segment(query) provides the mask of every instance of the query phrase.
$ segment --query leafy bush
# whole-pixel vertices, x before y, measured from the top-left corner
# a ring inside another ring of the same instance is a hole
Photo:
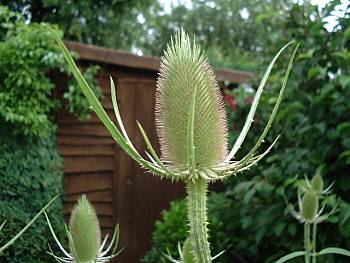
[[[57,70],[70,74],[64,61],[63,56],[56,45],[54,36],[43,24],[33,23],[27,25],[22,17],[18,14],[11,12],[6,8],[0,5],[0,31],[2,32],[0,42],[0,118],[12,124],[16,134],[23,134],[26,136],[36,136],[43,137],[47,136],[53,132],[55,127],[52,116],[53,110],[59,106],[59,100],[54,100],[52,96],[55,85],[49,77],[49,73],[53,70]],[[89,111],[89,108],[81,93],[74,91],[74,86],[71,82],[69,91],[63,95],[69,102],[69,111],[74,113],[79,119],[86,119]],[[93,81],[93,76],[97,73],[98,69],[95,67],[86,70],[88,78],[92,83],[97,96],[100,97],[101,93]]]
[[[318,168],[322,168],[322,172],[327,184],[336,181],[333,192],[341,199],[338,213],[330,218],[329,223],[320,224],[318,247],[335,246],[349,248],[350,227],[349,170],[349,150],[350,76],[349,51],[350,33],[349,29],[350,21],[348,12],[345,17],[339,19],[337,28],[330,32],[324,28],[327,19],[337,7],[338,1],[333,1],[320,14],[317,8],[306,4],[302,6],[295,4],[290,11],[290,16],[286,17],[282,24],[285,31],[279,40],[271,39],[271,44],[265,48],[265,53],[271,55],[280,44],[292,39],[302,42],[282,106],[277,115],[268,141],[283,133],[279,143],[264,161],[244,177],[239,178],[240,182],[232,181],[227,184],[226,191],[233,193],[232,202],[249,198],[251,202],[242,202],[239,210],[248,230],[255,230],[252,234],[242,235],[242,239],[235,241],[239,243],[248,238],[249,245],[243,250],[249,262],[261,262],[254,256],[258,255],[267,262],[271,262],[277,254],[282,254],[301,248],[302,232],[299,227],[291,227],[296,221],[287,213],[282,194],[283,190],[291,203],[295,203],[295,187],[305,175],[312,176]],[[274,102],[276,89],[285,73],[277,68],[270,80],[271,85],[262,98],[259,115],[256,119],[256,130],[248,136],[246,146],[254,142],[265,123]],[[240,127],[240,114],[233,113],[230,119]],[[334,258],[319,258],[319,262],[334,262]],[[331,209],[335,203],[335,195],[328,201]],[[242,184],[248,186],[242,193],[238,191]],[[337,257],[335,262],[346,262],[345,258]],[[268,185],[270,190],[263,188],[259,190],[259,185]],[[249,240],[255,232],[255,240]],[[242,111],[246,111],[247,107],[242,105]],[[233,131],[232,138],[238,135]],[[265,212],[271,210],[270,214]]]
[[[50,200],[56,195],[63,193],[62,184],[62,160],[58,154],[56,147],[56,141],[54,136],[50,136],[50,139],[27,140],[22,137],[15,137],[12,133],[12,127],[1,121],[0,152],[0,183],[1,187],[0,196],[0,222],[6,221],[7,222],[0,234],[0,240],[7,241],[15,234]],[[49,262],[47,252],[48,248],[47,244],[52,242],[45,218],[41,216],[14,245],[8,248],[0,258],[0,262],[23,262],[34,263]],[[64,233],[63,208],[62,200],[58,199],[51,206],[49,210],[50,217],[54,226],[58,233]]]

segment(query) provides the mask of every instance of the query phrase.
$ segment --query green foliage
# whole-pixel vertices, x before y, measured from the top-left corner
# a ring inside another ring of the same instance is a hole
[[[29,140],[13,136],[12,129],[8,123],[1,122],[0,153],[0,183],[1,187],[0,196],[0,222],[7,220],[6,224],[0,233],[0,239],[4,241],[8,241],[25,226],[44,205],[56,195],[62,193],[62,161],[57,151],[55,137],[51,136],[45,139]],[[16,242],[14,245],[5,250],[3,255],[0,256],[0,261],[12,263],[19,262],[40,263],[49,262],[48,256],[45,252],[48,248],[47,246],[48,242],[52,242],[45,219],[42,215]],[[57,199],[49,208],[49,212],[52,217],[52,224],[62,233],[64,233],[63,224],[63,205],[61,199]]]
[[[11,10],[16,11],[24,15],[27,21],[36,22],[44,22],[56,24],[62,29],[67,39],[73,40],[86,43],[106,46],[114,48],[130,50],[134,43],[141,38],[143,31],[142,24],[137,17],[141,12],[146,11],[156,0],[118,0],[114,1],[76,0],[69,1],[49,0],[19,0],[15,1],[9,0],[1,0],[2,4],[8,6]]]
[[[162,219],[155,223],[155,230],[153,234],[152,241],[153,246],[143,259],[144,262],[153,263],[165,263],[169,261],[160,253],[168,248],[173,258],[180,258],[178,251],[178,243],[179,241],[182,245],[188,237],[187,210],[185,200],[179,200],[171,203],[169,211],[162,211]],[[228,223],[227,225],[223,224],[229,220],[227,211],[231,211],[232,207],[230,201],[225,194],[217,193],[213,193],[209,195],[208,204],[208,211],[210,235],[209,238],[211,245],[211,251],[214,256],[229,246],[230,238],[225,231],[228,231],[232,227]],[[235,255],[231,255],[230,252],[220,255],[219,262],[229,262],[230,258],[235,258]]]
[[[153,245],[152,249],[148,252],[144,259],[144,262],[155,262],[164,263],[169,262],[162,256],[161,252],[167,249],[171,252],[171,255],[175,258],[179,258],[177,243],[179,242],[183,243],[188,236],[187,215],[186,205],[185,200],[180,200],[182,201],[171,202],[169,211],[168,212],[164,210],[162,213],[162,217],[161,221],[156,221],[155,226],[155,230],[153,234],[152,241]]]
[[[42,24],[34,23],[28,25],[20,15],[9,11],[6,7],[0,6],[0,31],[2,32],[0,40],[0,119],[12,124],[14,133],[19,135],[43,137],[47,136],[53,132],[55,128],[52,113],[59,105],[59,98],[54,100],[52,94],[55,87],[50,77],[50,73],[54,70],[59,70],[67,73],[68,71],[62,55],[59,51],[52,33],[47,30]],[[83,97],[71,83],[69,89],[63,96],[70,102],[68,109],[81,119],[87,119],[89,108]],[[86,70],[88,80],[92,81],[94,76],[97,72],[97,68],[93,67]],[[97,96],[102,96],[94,82],[93,82]]]
[[[46,136],[52,132],[54,125],[49,117],[49,113],[58,105],[50,98],[54,85],[47,76],[48,72],[62,63],[62,57],[58,52],[51,34],[40,25],[36,24],[27,25],[20,19],[12,28],[6,25],[8,32],[0,44],[0,118],[13,125],[15,133],[30,136]],[[0,14],[10,15],[6,10]],[[2,11],[6,8],[0,7]]]
[[[272,128],[270,140],[282,132],[281,141],[272,151],[268,158],[252,171],[250,176],[240,178],[241,183],[232,180],[226,187],[226,191],[234,193],[241,184],[251,185],[236,198],[243,200],[247,193],[251,193],[251,204],[243,202],[240,209],[242,218],[244,218],[247,229],[255,229],[256,240],[250,243],[250,249],[241,249],[248,262],[262,262],[254,257],[258,254],[267,262],[271,262],[274,256],[282,251],[288,252],[302,249],[298,240],[303,240],[302,233],[290,220],[290,216],[286,211],[281,192],[285,191],[290,203],[297,202],[289,186],[297,187],[304,175],[312,175],[317,168],[323,167],[322,174],[326,186],[335,181],[334,193],[341,198],[341,204],[336,215],[331,216],[328,223],[320,225],[318,247],[335,246],[348,248],[350,234],[349,193],[348,158],[349,146],[347,142],[349,135],[346,129],[349,125],[350,99],[350,86],[347,80],[350,72],[349,61],[349,37],[346,33],[350,23],[349,15],[339,19],[337,28],[330,32],[324,29],[326,19],[336,7],[338,1],[334,1],[319,14],[317,8],[306,4],[302,6],[296,4],[292,6],[289,14],[284,19],[282,26],[285,30],[279,39],[269,39],[270,43],[264,50],[267,59],[281,45],[292,38],[301,41],[301,46],[281,109],[277,114],[275,123]],[[272,95],[284,72],[277,69],[271,77],[268,93],[262,96],[259,115],[256,119],[254,132],[248,135],[248,141],[253,142],[255,136],[260,133],[276,98]],[[239,127],[242,125],[242,116],[247,110],[249,106],[242,103],[236,112],[231,111],[229,122]],[[331,256],[318,259],[321,262],[348,262],[344,258]],[[260,183],[269,185],[270,191],[253,191]],[[328,204],[332,209],[337,201],[334,194]],[[240,243],[249,236],[249,232],[234,241]],[[232,129],[230,142],[238,135],[236,130]],[[244,100],[250,93],[243,95],[236,94],[238,100]],[[255,213],[247,209],[254,204]],[[257,229],[257,220],[263,220]],[[268,215],[264,213],[272,209]],[[253,175],[258,175],[251,181]],[[245,149],[249,150],[249,143]],[[269,247],[264,246],[268,243]]]
[[[279,17],[288,12],[285,1],[272,0],[268,1],[244,0],[192,0],[189,8],[189,3],[185,1],[179,1],[179,4],[174,6],[169,12],[165,11],[162,5],[156,6],[145,13],[146,23],[144,24],[145,32],[150,32],[141,39],[140,44],[145,52],[160,56],[166,47],[167,39],[182,27],[191,34],[196,35],[198,42],[202,45],[214,67],[227,67],[235,69],[250,70],[256,69],[259,65],[256,61],[256,53],[251,51],[261,50],[267,40],[267,36],[275,34],[279,27]],[[266,15],[266,20],[271,19],[274,23],[267,22],[261,23],[262,15]]]

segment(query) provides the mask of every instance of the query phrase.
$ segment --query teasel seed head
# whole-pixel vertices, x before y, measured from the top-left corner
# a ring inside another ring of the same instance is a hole
[[[98,256],[99,251],[101,242],[101,235],[99,223],[95,210],[87,199],[84,194],[79,200],[77,205],[73,208],[69,224],[69,231],[73,241],[69,243],[70,247],[71,253],[77,262],[95,262]]]
[[[193,252],[193,248],[192,244],[191,239],[189,236],[185,241],[182,248],[183,262],[186,263],[194,263],[195,261],[194,255]]]
[[[317,194],[313,189],[309,189],[304,195],[302,199],[301,212],[301,218],[308,222],[313,222],[316,218],[318,212],[319,206],[319,199]]]
[[[158,135],[160,140],[161,150],[163,160],[169,162],[173,165],[179,166],[188,165],[187,149],[188,145],[187,130],[190,107],[194,91],[196,90],[195,117],[193,132],[195,161],[197,168],[207,167],[220,162],[226,157],[227,151],[227,127],[224,106],[221,96],[218,84],[215,78],[213,71],[204,55],[194,40],[191,42],[187,34],[182,30],[175,37],[168,46],[162,59],[159,78],[157,83],[156,104],[156,120]]]

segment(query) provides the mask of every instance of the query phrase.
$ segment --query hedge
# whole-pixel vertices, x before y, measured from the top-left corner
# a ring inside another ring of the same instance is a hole
[[[22,137],[13,136],[12,129],[7,123],[0,122],[0,148],[0,183],[1,187],[0,196],[0,222],[6,221],[7,222],[0,234],[3,241],[9,240],[15,234],[50,200],[56,195],[63,193],[62,184],[62,160],[59,155],[57,150],[55,136],[44,139],[29,140]],[[49,243],[54,244],[44,217],[40,217],[30,229],[12,246],[8,248],[0,258],[0,262],[23,262],[34,263],[49,262],[47,252]],[[49,210],[50,217],[54,228],[57,229],[57,233],[64,233],[63,206],[62,198],[58,198],[51,206]]]

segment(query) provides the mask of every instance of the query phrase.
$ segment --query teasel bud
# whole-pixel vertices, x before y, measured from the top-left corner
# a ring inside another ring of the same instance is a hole
[[[160,74],[157,84],[156,105],[156,121],[158,134],[160,141],[162,157],[164,160],[176,166],[186,166],[188,163],[188,145],[187,130],[191,100],[195,91],[196,100],[195,105],[195,117],[193,133],[195,162],[197,168],[209,167],[211,165],[216,164],[223,160],[227,154],[227,134],[226,119],[223,102],[220,93],[219,87],[212,70],[204,55],[195,41],[191,42],[187,34],[182,30],[168,46],[161,63]]]
[[[193,251],[193,247],[191,242],[191,238],[189,236],[185,241],[182,248],[183,262],[184,263],[195,263],[195,260]]]
[[[323,191],[324,183],[321,175],[319,174],[321,173],[316,173],[316,175],[312,178],[311,183],[311,188],[318,193],[321,193]]]
[[[71,253],[76,262],[94,262],[97,260],[101,242],[101,235],[99,223],[95,210],[84,194],[79,200],[77,205],[73,208],[70,219],[69,226],[69,232],[71,236],[71,239],[69,239],[69,244]]]
[[[304,195],[302,199],[301,208],[301,218],[307,222],[313,222],[316,218],[318,212],[319,204],[319,199],[317,194],[313,189],[309,189]]]

